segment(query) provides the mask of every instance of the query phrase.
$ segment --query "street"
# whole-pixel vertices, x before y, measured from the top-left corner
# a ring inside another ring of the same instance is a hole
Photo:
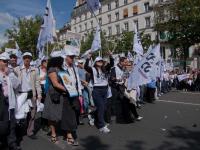
[[[38,140],[31,140],[25,137],[22,143],[22,150],[59,150],[64,149],[69,150],[73,149],[74,150],[200,150],[200,120],[199,116],[200,112],[200,93],[190,93],[173,91],[159,98],[161,99],[157,101],[156,100],[155,104],[145,104],[142,108],[138,110],[140,115],[144,117],[142,121],[129,124],[116,124],[113,120],[113,123],[109,126],[112,131],[111,134],[106,135],[100,134],[95,127],[91,127],[87,124],[87,120],[85,120],[85,125],[79,127],[78,132],[79,138],[79,142],[80,146],[76,147],[72,147],[67,145],[60,136],[60,143],[56,145],[51,143],[48,137],[45,132],[41,131],[37,134]]]

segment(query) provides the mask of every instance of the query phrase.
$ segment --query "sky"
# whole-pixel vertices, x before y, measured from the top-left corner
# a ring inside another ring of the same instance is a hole
[[[4,37],[5,30],[8,28],[12,27],[12,25],[13,21],[20,17],[27,17],[34,16],[37,14],[42,15],[45,13],[45,9],[47,0],[0,0],[0,46],[2,46],[2,43],[6,41],[7,40],[6,37]],[[75,7],[75,1],[77,0],[51,0],[52,8],[54,16],[56,20],[56,23],[57,29],[61,28],[68,20],[69,22],[71,12],[72,12],[74,5]]]

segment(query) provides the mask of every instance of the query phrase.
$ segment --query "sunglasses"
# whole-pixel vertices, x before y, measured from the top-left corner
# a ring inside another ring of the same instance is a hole
[[[32,57],[30,56],[24,56],[23,59],[32,59]]]
[[[4,63],[8,63],[8,60],[0,60]]]

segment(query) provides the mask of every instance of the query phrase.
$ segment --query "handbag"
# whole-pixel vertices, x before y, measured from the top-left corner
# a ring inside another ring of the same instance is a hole
[[[59,104],[60,103],[60,99],[61,95],[59,91],[58,93],[58,91],[54,89],[54,90],[50,92],[50,97],[52,102],[56,104]]]

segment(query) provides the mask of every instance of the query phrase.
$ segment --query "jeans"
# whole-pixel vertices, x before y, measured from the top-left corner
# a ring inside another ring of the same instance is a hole
[[[95,105],[97,109],[96,112],[97,110],[97,127],[100,128],[104,127],[105,125],[104,115],[106,110],[107,96],[107,92],[108,88],[106,87],[94,87],[92,95],[93,95]]]
[[[84,112],[88,112],[89,102],[89,94],[87,88],[84,88],[82,91],[83,96],[84,108]]]

